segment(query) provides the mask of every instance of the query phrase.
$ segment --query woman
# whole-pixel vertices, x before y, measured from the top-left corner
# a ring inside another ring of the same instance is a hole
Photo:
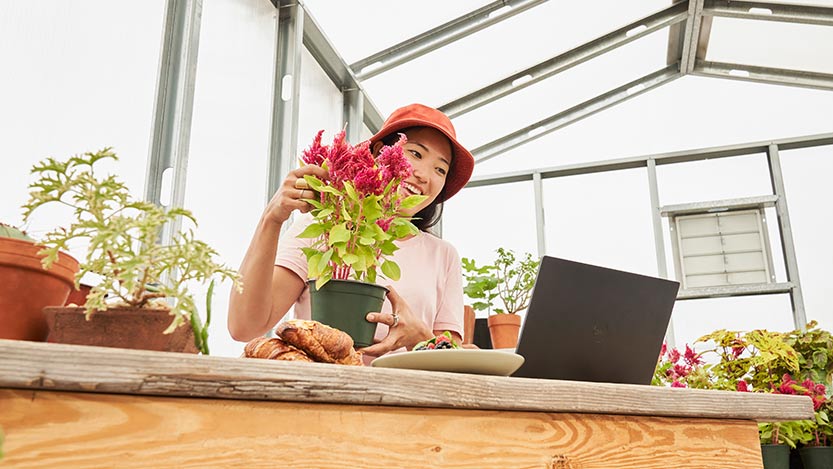
[[[470,152],[457,142],[454,128],[447,116],[435,109],[419,104],[413,104],[394,111],[377,134],[371,138],[371,148],[375,156],[384,144],[393,144],[403,132],[408,140],[403,149],[414,169],[413,175],[404,181],[400,189],[407,195],[418,194],[427,196],[425,202],[405,213],[420,219],[413,222],[421,229],[418,235],[396,242],[400,249],[391,257],[400,265],[403,277],[389,285],[388,299],[381,312],[369,313],[366,320],[378,323],[375,344],[361,350],[367,356],[377,356],[402,347],[409,349],[419,342],[448,331],[461,343],[463,310],[462,277],[459,255],[450,244],[426,232],[441,216],[443,203],[459,191],[468,182],[475,162]],[[313,196],[310,190],[296,188],[295,182],[307,174],[323,179],[328,176],[321,167],[309,165],[291,171],[265,209],[239,270],[244,282],[243,294],[232,291],[229,305],[228,328],[234,340],[247,341],[264,334],[276,325],[294,304],[296,317],[308,320],[310,316],[309,293],[306,283],[307,262],[300,248],[307,241],[296,238],[306,223],[296,223],[282,235],[281,229],[293,210],[308,213],[312,207],[302,200]]]

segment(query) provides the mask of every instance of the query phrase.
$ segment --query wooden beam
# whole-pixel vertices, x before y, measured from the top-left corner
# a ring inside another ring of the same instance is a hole
[[[517,378],[350,366],[205,356],[97,347],[0,340],[0,388],[15,388],[127,394],[204,397],[215,398],[395,406],[555,412],[567,412],[657,416],[722,418],[769,421],[805,419],[813,416],[812,401],[806,396],[796,396],[666,388],[662,387]]]
[[[12,467],[214,467],[259,465],[293,468],[402,467],[447,467],[464,468],[507,467],[641,469],[719,467],[725,469],[762,468],[756,424],[750,421],[517,412],[406,408],[136,396],[38,391],[0,390],[0,420],[6,435],[4,463]]]

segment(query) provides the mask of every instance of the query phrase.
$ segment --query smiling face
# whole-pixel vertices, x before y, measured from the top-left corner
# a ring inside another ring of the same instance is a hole
[[[404,153],[409,160],[413,168],[413,174],[402,183],[400,190],[404,196],[415,195],[424,195],[428,198],[418,206],[403,211],[406,215],[412,216],[433,202],[443,189],[449,172],[452,158],[452,150],[451,143],[445,135],[435,129],[427,127],[417,127],[404,130],[408,141],[403,147]]]

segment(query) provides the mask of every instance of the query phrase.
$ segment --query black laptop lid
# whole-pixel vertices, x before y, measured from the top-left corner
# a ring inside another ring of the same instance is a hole
[[[679,287],[679,282],[645,276],[551,257],[543,256],[516,352],[525,357],[525,363],[512,376],[615,383],[650,384]]]

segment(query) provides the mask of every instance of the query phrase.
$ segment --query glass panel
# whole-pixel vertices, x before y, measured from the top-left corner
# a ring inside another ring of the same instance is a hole
[[[472,188],[461,192],[449,201],[444,208],[442,227],[443,237],[455,246],[461,257],[472,258],[480,265],[493,263],[496,257],[496,249],[500,247],[513,250],[518,255],[528,252],[537,258],[536,222],[534,212],[534,190],[531,181],[478,188]]]
[[[406,2],[394,4],[388,0],[337,1],[329,0],[304,0],[304,5],[326,35],[348,64],[362,59],[481,7],[492,2],[487,0],[422,0],[418,2]]]
[[[476,175],[502,173],[534,168],[545,168],[644,155],[830,132],[830,111],[833,107],[833,92],[704,77],[686,76],[528,143],[476,166]],[[724,174],[701,173],[692,166],[692,174],[706,192],[712,191],[708,179],[715,176],[723,182]],[[512,121],[526,122],[526,111],[522,109],[514,113],[494,116],[510,125]],[[569,94],[585,85],[577,83],[560,91]],[[748,177],[735,178],[735,185],[746,185]],[[659,166],[658,171],[661,177],[669,166]],[[467,134],[461,133],[461,141],[468,143]],[[675,203],[662,197],[661,204]],[[540,95],[539,100],[548,100],[550,96]],[[661,188],[667,186],[660,176]],[[495,133],[492,138],[501,137],[501,133]]]
[[[302,56],[301,87],[299,99],[300,105],[299,115],[298,146],[299,152],[310,145],[316,133],[320,130],[325,130],[324,141],[331,141],[334,135],[344,127],[345,123],[343,113],[343,96],[305,47]]]
[[[833,57],[833,28],[828,26],[767,21],[759,21],[718,17],[713,22],[707,54],[707,60],[711,61],[735,63],[778,68],[803,70],[827,73],[833,73],[833,61],[822,59]]]
[[[3,169],[0,173],[1,201],[0,220],[13,224],[21,223],[20,205],[25,203],[31,165],[48,156],[64,159],[72,155],[113,146],[121,160],[107,167],[119,175],[136,197],[143,196],[165,4],[163,0],[144,1],[140,9],[131,1],[94,0],[79,2],[18,0],[1,2],[0,11],[0,55],[3,71],[0,75],[0,127],[3,137],[0,141]],[[62,208],[43,207],[34,217],[28,231],[36,237],[72,219]]]
[[[833,197],[833,187],[830,183],[830,176],[833,172],[833,145],[781,152],[781,160],[790,218],[807,318],[818,320],[824,330],[833,330],[833,290],[830,286],[833,263],[833,244],[831,238],[833,223],[830,216]],[[778,225],[775,216],[770,216],[769,226]]]
[[[587,263],[654,276],[657,276],[656,252],[652,227],[646,171],[637,169],[618,172],[556,178],[544,180],[545,227],[547,254]]]
[[[660,205],[668,205],[768,195],[772,193],[766,157],[762,155],[749,155],[658,166],[657,170],[660,199]]]
[[[739,330],[764,329],[772,331],[788,331],[794,329],[789,294],[765,295],[676,301],[672,318],[677,347],[684,348],[685,344],[692,344],[696,339],[717,329]]]
[[[271,108],[274,35],[274,8],[269,2],[257,0],[214,0],[203,4],[200,47],[185,202],[185,206],[193,211],[199,222],[198,236],[219,252],[221,261],[234,268],[238,268],[266,201],[266,180]],[[230,284],[224,283],[215,287],[209,341],[212,355],[239,356],[243,345],[230,339],[226,324]],[[192,289],[200,312],[204,315],[204,285],[192,285]]]

